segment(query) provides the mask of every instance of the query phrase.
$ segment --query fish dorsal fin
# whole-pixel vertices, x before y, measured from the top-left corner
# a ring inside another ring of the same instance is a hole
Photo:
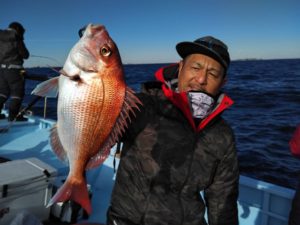
[[[55,77],[38,84],[32,92],[31,94],[32,94],[43,97],[49,97],[56,98],[58,94],[58,83],[59,77]]]
[[[126,87],[125,97],[121,111],[111,132],[109,136],[103,144],[98,154],[97,154],[89,160],[88,165],[87,163],[86,169],[89,169],[94,168],[101,164],[107,157],[108,156],[113,145],[115,145],[117,141],[118,143],[119,138],[125,130],[130,122],[131,122],[130,113],[132,113],[135,117],[134,108],[139,109],[138,105],[142,105],[141,101],[136,97],[133,90],[128,87]]]
[[[55,125],[55,126],[51,128],[50,138],[50,142],[52,149],[57,156],[60,160],[66,163],[68,162],[67,152],[64,149],[59,138],[57,130],[57,125]]]

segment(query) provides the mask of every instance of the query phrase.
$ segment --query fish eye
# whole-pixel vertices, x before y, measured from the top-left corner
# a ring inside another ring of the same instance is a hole
[[[106,57],[110,56],[111,54],[111,52],[109,48],[107,47],[102,47],[100,50],[101,55],[102,55]]]

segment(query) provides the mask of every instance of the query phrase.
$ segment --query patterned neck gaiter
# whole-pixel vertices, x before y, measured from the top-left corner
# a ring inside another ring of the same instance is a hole
[[[190,109],[191,107],[192,113],[194,118],[202,119],[209,115],[212,110],[214,106],[215,101],[214,98],[207,94],[203,92],[188,92],[188,96],[190,104]]]

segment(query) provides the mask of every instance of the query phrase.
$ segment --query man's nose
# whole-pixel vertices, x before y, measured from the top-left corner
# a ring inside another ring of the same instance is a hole
[[[206,84],[207,82],[207,74],[205,70],[201,70],[200,72],[199,70],[199,74],[198,72],[196,76],[196,81],[200,84]]]

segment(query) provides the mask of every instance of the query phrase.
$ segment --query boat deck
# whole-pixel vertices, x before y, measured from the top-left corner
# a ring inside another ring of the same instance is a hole
[[[10,125],[6,120],[0,120],[0,157],[4,157],[12,160],[19,159],[23,159],[33,157],[37,158],[55,168],[58,173],[58,177],[55,182],[56,187],[60,185],[62,181],[68,173],[68,167],[57,159],[51,149],[49,142],[49,136],[51,127],[55,124],[55,121],[34,117],[29,117],[28,122],[16,122]],[[240,176],[240,192],[238,204],[239,206],[239,220],[241,225],[282,225],[287,224],[287,220],[290,209],[291,200],[294,194],[294,190],[282,187],[243,176]],[[115,174],[113,166],[114,155],[114,147],[111,154],[105,162],[99,167],[87,172],[87,180],[91,187],[92,197],[92,205],[93,211],[87,221],[94,223],[105,223],[106,219],[106,211],[109,204],[111,192],[114,184]],[[118,158],[115,165],[118,166]],[[52,224],[47,221],[46,225]]]
[[[24,159],[33,157],[37,158],[55,168],[58,173],[58,178],[55,182],[55,185],[59,186],[65,178],[68,172],[68,166],[58,160],[58,159],[52,151],[49,142],[49,136],[51,127],[55,124],[55,121],[40,119],[42,118],[29,118],[28,122],[16,122],[11,125],[5,120],[0,120],[0,156],[11,160]],[[114,158],[111,154],[103,164],[103,165],[95,169],[89,170],[87,173],[87,180],[91,187],[92,196],[92,204],[93,212],[89,217],[88,221],[96,223],[97,222],[104,222],[106,217],[106,209],[110,200],[110,196],[115,176],[113,165]],[[116,167],[118,164],[118,159],[116,159]],[[50,225],[50,222],[45,223]]]

